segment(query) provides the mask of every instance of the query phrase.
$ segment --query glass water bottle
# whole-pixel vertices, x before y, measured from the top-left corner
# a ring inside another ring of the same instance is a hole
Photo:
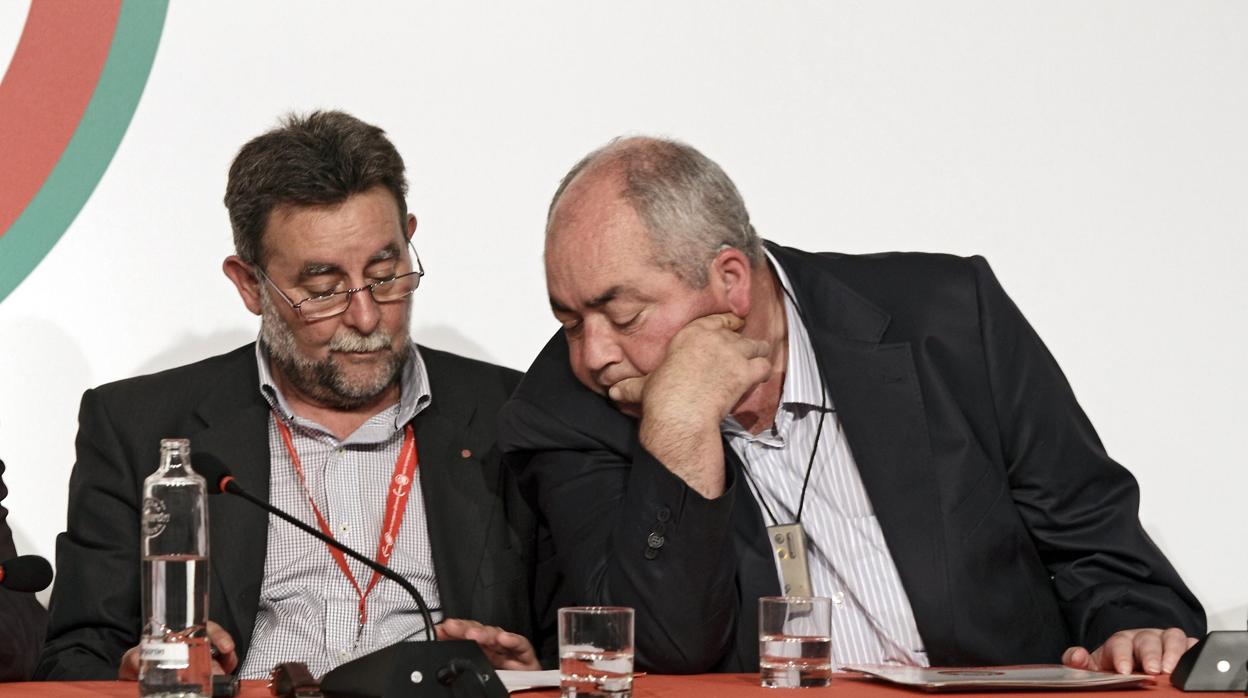
[[[184,439],[165,439],[161,441],[160,467],[144,481],[141,540],[143,609],[144,624],[140,647],[139,692],[140,696],[183,697],[208,697],[212,695],[211,685],[212,663],[207,632],[208,528],[205,480],[191,469],[189,440]]]

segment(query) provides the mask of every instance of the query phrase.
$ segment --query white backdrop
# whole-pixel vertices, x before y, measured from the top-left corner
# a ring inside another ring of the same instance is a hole
[[[1111,453],[1137,475],[1143,490],[1142,521],[1205,604],[1214,628],[1243,628],[1248,607],[1243,504],[1248,488],[1240,429],[1248,419],[1244,261],[1248,243],[1248,2],[1109,2],[724,2],[195,3],[174,0],[143,100],[110,168],[81,214],[47,258],[0,306],[0,449],[19,548],[51,557],[63,521],[79,399],[87,387],[217,354],[252,339],[257,327],[218,268],[232,246],[222,198],[227,168],[238,147],[289,110],[340,107],[386,128],[408,163],[419,246],[428,274],[416,298],[412,333],[423,343],[523,369],[556,326],[546,307],[540,254],[545,206],[560,177],[583,153],[620,133],[658,133],[687,140],[724,166],[742,191],[762,235],[806,249],[847,251],[920,250],[984,255],[1061,363]],[[0,0],[0,65],[7,65],[29,0]]]

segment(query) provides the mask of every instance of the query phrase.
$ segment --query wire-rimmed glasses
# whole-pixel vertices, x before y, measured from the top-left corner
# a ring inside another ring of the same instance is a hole
[[[358,292],[367,290],[377,304],[388,303],[402,300],[413,294],[420,284],[421,279],[425,273],[419,257],[414,248],[410,248],[416,264],[416,270],[397,275],[390,278],[372,282],[360,287],[311,296],[295,302],[277,285],[259,265],[253,265],[254,270],[307,322],[329,318],[344,313],[349,307],[352,296]]]

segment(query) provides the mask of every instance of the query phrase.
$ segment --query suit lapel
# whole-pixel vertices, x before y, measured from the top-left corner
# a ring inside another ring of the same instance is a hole
[[[926,647],[948,646],[953,626],[947,576],[939,490],[930,460],[930,447],[923,400],[909,343],[879,343],[890,320],[885,313],[841,284],[829,272],[817,268],[818,258],[798,259],[783,249],[771,248],[791,278],[798,300],[806,311],[811,340],[820,361],[825,380],[868,495],[908,597]]]
[[[238,482],[253,495],[267,501],[269,497],[270,459],[268,445],[268,408],[259,393],[254,353],[244,352],[247,364],[222,375],[223,386],[197,409],[208,427],[197,434],[192,445],[194,453],[212,453],[229,467]],[[266,554],[268,514],[256,506],[230,495],[210,496],[210,564],[213,576],[220,585],[226,609],[211,608],[210,614],[224,622],[226,613],[233,622],[234,635],[242,657],[249,645],[258,607]]]
[[[446,617],[472,617],[474,592],[480,574],[487,530],[499,497],[482,497],[480,493],[496,491],[496,483],[486,481],[497,472],[498,462],[488,468],[484,459],[493,445],[491,439],[469,428],[475,413],[472,401],[460,391],[451,368],[442,364],[436,354],[429,352],[424,355],[430,376],[432,401],[414,420],[427,525],[441,603]]]

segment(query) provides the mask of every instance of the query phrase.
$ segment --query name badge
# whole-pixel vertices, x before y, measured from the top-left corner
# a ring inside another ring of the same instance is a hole
[[[777,560],[777,565],[783,594],[789,596],[812,596],[812,590],[805,541],[805,534],[800,524],[773,525],[767,528],[770,543]]]

